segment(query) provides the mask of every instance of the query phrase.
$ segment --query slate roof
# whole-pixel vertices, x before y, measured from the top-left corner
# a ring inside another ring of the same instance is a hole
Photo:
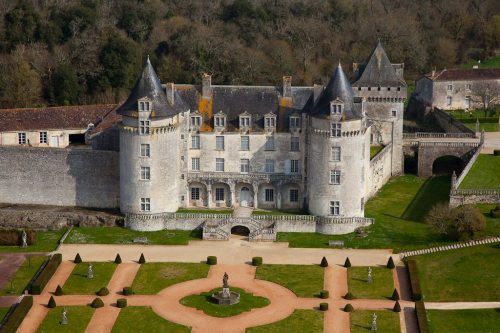
[[[227,116],[227,131],[235,131],[239,129],[239,116],[246,111],[252,116],[252,131],[261,131],[264,127],[264,116],[270,112],[277,115],[278,122],[277,127],[284,130],[288,129],[288,119],[291,114],[296,113],[301,113],[306,103],[313,91],[313,87],[292,87],[292,95],[291,104],[280,107],[280,101],[282,98],[282,87],[270,86],[238,86],[212,85],[212,116],[222,111]],[[198,110],[201,97],[201,87],[192,85],[181,85],[175,85],[178,94],[184,101],[192,112]],[[203,122],[210,125],[213,124],[213,116],[209,118],[205,115]]]
[[[496,80],[500,79],[500,68],[486,69],[481,69],[445,69],[438,72],[425,74],[424,76],[434,81],[457,81],[480,80]]]
[[[330,102],[339,99],[344,105],[344,119],[348,120],[362,118],[358,108],[354,106],[354,94],[350,83],[339,63],[332,77],[314,105],[312,105],[313,95],[311,98],[306,109],[308,113],[314,116],[320,116],[325,117],[330,115]]]
[[[116,109],[116,104],[107,104],[105,105],[89,105],[69,106],[34,108],[10,109],[0,109],[0,132],[11,131],[27,131],[34,130],[63,129],[86,129],[89,123],[96,125],[101,122],[101,119]]]
[[[364,64],[359,69],[358,74],[354,79],[353,86],[358,87],[385,87],[406,86],[405,82],[399,78],[384,49],[379,41]]]
[[[118,114],[133,117],[137,117],[138,100],[147,97],[152,101],[152,118],[170,117],[179,113],[187,110],[186,106],[178,96],[174,96],[174,103],[173,105],[168,102],[166,94],[162,87],[159,79],[148,58],[145,66],[141,75],[137,81],[125,103],[122,104],[117,111]]]

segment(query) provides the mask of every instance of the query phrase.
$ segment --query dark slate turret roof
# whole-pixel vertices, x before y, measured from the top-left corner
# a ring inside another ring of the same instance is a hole
[[[344,119],[348,120],[361,118],[361,114],[354,105],[354,94],[350,83],[339,63],[334,73],[326,87],[315,104],[311,108],[310,114],[314,116],[326,116],[330,115],[330,102],[337,99],[344,103]]]
[[[152,108],[153,112],[151,116],[153,118],[170,117],[184,111],[187,111],[187,107],[179,95],[175,92],[174,100],[174,104],[169,103],[166,95],[162,87],[159,79],[148,57],[148,59],[141,75],[137,81],[128,98],[125,103],[122,104],[117,111],[118,114],[126,116],[137,117],[137,103],[139,99],[147,97],[152,101]]]
[[[360,87],[374,87],[381,86],[385,87],[392,86],[392,87],[406,85],[398,77],[395,70],[388,57],[384,49],[379,41],[365,63],[361,67],[355,80],[353,86]]]

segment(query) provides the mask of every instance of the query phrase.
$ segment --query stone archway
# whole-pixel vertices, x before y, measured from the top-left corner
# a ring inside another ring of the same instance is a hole
[[[248,237],[250,233],[250,229],[248,227],[240,225],[236,225],[231,228],[231,234],[234,235],[244,236]]]
[[[450,155],[446,155],[438,158],[434,160],[432,167],[432,174],[436,176],[437,175],[451,175],[454,171],[456,175],[460,175],[464,167],[464,162],[461,158],[454,156]]]

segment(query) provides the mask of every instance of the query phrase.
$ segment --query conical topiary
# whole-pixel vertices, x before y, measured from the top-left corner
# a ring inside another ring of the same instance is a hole
[[[93,308],[99,308],[104,307],[104,304],[101,298],[95,298],[92,302],[90,306]]]
[[[114,263],[117,264],[121,264],[122,262],[122,260],[119,253],[118,253],[115,258]]]
[[[62,296],[64,294],[63,291],[62,287],[59,285],[58,284],[54,293],[54,295],[58,296]]]
[[[147,263],[146,262],[145,258],[143,253],[141,253],[141,255],[139,259],[138,263],[143,264]]]
[[[396,268],[395,267],[395,265],[392,257],[393,256],[389,257],[387,264],[387,268],[392,269]]]
[[[400,299],[399,293],[398,292],[396,288],[395,288],[391,297],[392,300],[397,301]]]
[[[347,268],[351,267],[351,263],[348,257],[347,257],[344,264],[344,267]]]
[[[401,312],[401,307],[398,301],[397,300],[393,308],[394,313],[395,312]]]
[[[79,253],[77,253],[75,257],[74,262],[76,264],[82,263],[82,260]]]
[[[350,300],[354,299],[355,298],[353,294],[351,292],[347,292],[344,297],[345,299]]]
[[[352,305],[348,303],[349,304],[346,304],[344,308],[344,312],[353,312],[354,310],[353,306]]]
[[[56,306],[56,302],[53,296],[50,297],[47,307],[48,305],[48,308],[55,308]]]
[[[320,264],[321,267],[328,267],[328,262],[326,258],[327,257],[323,257]]]

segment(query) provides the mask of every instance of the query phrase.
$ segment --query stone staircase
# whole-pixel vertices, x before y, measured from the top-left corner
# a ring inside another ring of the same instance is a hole
[[[263,221],[257,220],[250,217],[230,217],[226,219],[218,222],[206,221],[203,226],[203,240],[229,240],[231,232],[231,228],[234,226],[239,225],[247,227],[250,231],[249,236],[249,241],[276,241],[276,233],[274,225],[275,224],[269,225]]]

